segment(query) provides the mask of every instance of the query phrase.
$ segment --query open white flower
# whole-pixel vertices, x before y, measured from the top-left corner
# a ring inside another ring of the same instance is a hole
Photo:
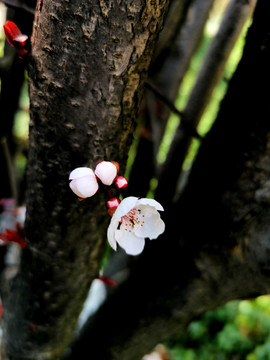
[[[127,254],[134,255],[138,255],[143,251],[145,243],[145,238],[156,239],[159,235],[163,233],[165,229],[165,225],[158,211],[164,211],[163,207],[156,200],[144,198],[140,199],[136,197],[127,197],[120,203],[112,217],[107,233],[108,242],[115,251],[117,247],[117,243],[125,250]]]
[[[91,169],[87,167],[79,167],[74,170],[70,173],[69,180],[71,180],[70,184],[69,185],[73,192],[80,198],[85,198],[93,196],[97,191],[99,186],[95,175],[92,169]]]
[[[95,171],[95,175],[100,179],[103,184],[108,186],[112,184],[117,174],[117,169],[115,165],[111,162],[107,161],[101,161],[101,162],[97,164]]]

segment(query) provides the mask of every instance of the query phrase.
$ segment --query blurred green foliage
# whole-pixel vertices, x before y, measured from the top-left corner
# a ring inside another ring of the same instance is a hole
[[[28,139],[29,127],[29,100],[28,89],[27,72],[25,75],[25,80],[21,90],[21,93],[19,102],[19,106],[18,110],[15,115],[14,123],[13,128],[13,133],[14,135],[18,140],[25,141]]]
[[[170,341],[167,345],[170,350],[171,356],[171,360],[260,360],[270,360],[270,295],[265,295],[252,300],[232,301],[214,310],[208,312],[198,320],[191,322],[186,331],[182,331],[177,338]]]

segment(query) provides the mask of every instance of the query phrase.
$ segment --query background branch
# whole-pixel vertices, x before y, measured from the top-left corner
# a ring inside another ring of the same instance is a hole
[[[213,2],[212,0],[206,1],[196,0],[189,2],[175,1],[171,3],[164,27],[160,35],[154,55],[154,60],[151,66],[148,81],[148,83],[160,93],[161,89],[165,96],[163,99],[146,89],[144,95],[143,104],[141,108],[140,119],[140,127],[142,130],[137,135],[139,138],[136,155],[131,172],[128,190],[129,194],[138,194],[138,196],[145,196],[149,188],[149,184],[152,178],[157,176],[157,163],[156,158],[158,151],[172,108],[168,108],[168,104],[174,103],[177,97],[182,80],[190,63],[191,59],[199,45],[202,37],[204,26]],[[165,97],[167,100],[167,104],[164,104]],[[172,29],[176,32],[172,35]],[[139,176],[142,172],[144,176]]]
[[[252,13],[257,1],[236,1],[231,2],[228,6],[217,34],[211,43],[204,60],[202,66],[183,112],[182,118],[193,127],[196,128],[203,112],[209,101],[210,96],[221,77],[226,63],[237,38],[245,23]],[[170,202],[174,196],[184,160],[191,142],[191,137],[186,132],[185,126],[180,123],[177,129],[166,159],[162,167],[158,182],[158,186],[155,193],[157,199],[165,204]],[[168,179],[170,179],[170,186],[168,186]]]
[[[25,75],[25,62],[17,57],[16,50],[10,46],[7,42],[5,42],[4,55],[0,60],[1,91],[0,94],[0,137],[4,139],[4,146],[1,146],[0,151],[0,162],[3,168],[2,175],[0,178],[0,198],[7,198],[13,196],[17,196],[18,191],[17,189],[19,184],[15,180],[15,170],[14,159],[17,149],[17,145],[14,139],[13,132],[14,118],[19,105],[19,99]],[[33,14],[30,13],[20,8],[8,8],[7,9],[6,19],[15,22],[22,32],[30,37],[32,32]]]

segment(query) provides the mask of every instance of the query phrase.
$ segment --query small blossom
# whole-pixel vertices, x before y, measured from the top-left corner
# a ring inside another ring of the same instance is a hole
[[[127,179],[125,177],[121,176],[118,176],[116,177],[114,182],[116,187],[118,188],[116,189],[123,189],[127,187],[128,183]]]
[[[163,233],[165,229],[165,225],[158,211],[163,211],[161,204],[154,200],[145,198],[139,199],[136,197],[126,197],[119,205],[113,215],[107,232],[108,242],[115,251],[117,247],[117,243],[125,250],[127,254],[134,255],[138,255],[143,251],[145,243],[145,238],[156,239],[159,235]]]
[[[117,174],[117,167],[115,166],[113,162],[103,161],[102,161],[98,163],[95,170],[95,174],[100,180],[103,184],[108,186],[112,184]]]
[[[3,26],[5,35],[7,40],[11,46],[12,46],[16,49],[18,54],[20,58],[27,54],[27,50],[25,48],[25,44],[28,38],[28,36],[24,34],[22,34],[16,24],[10,21],[6,21],[6,22]]]
[[[69,180],[71,180],[70,184],[69,185],[72,191],[80,198],[85,198],[93,196],[97,191],[99,186],[94,173],[93,170],[87,167],[79,167],[74,170],[70,173]]]

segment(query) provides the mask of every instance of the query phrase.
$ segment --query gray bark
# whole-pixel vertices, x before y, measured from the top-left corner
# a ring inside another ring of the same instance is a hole
[[[114,160],[119,162],[123,172],[134,125],[134,121],[140,98],[140,91],[149,66],[153,49],[166,9],[166,1],[153,2],[149,1],[56,1],[50,2],[39,0],[37,9],[32,39],[32,55],[29,66],[31,113],[27,180],[28,184],[26,229],[27,247],[23,250],[18,274],[12,279],[5,279],[3,295],[4,311],[4,328],[3,359],[56,359],[72,339],[77,319],[91,282],[97,275],[106,243],[105,231],[110,219],[106,212],[102,194],[79,203],[67,184],[70,171],[79,166],[95,166],[99,160]]]
[[[30,65],[31,121],[28,174],[27,213],[27,247],[23,250],[18,274],[12,279],[2,279],[4,314],[4,326],[3,359],[57,359],[71,340],[77,317],[91,281],[97,274],[106,242],[105,231],[109,221],[103,203],[102,193],[79,204],[68,186],[68,174],[74,167],[90,164],[94,166],[100,159],[117,160],[124,168],[142,85],[165,10],[165,4],[149,2],[124,2],[123,7],[116,6],[116,1],[105,2],[100,0],[94,3],[62,2],[39,2],[33,41],[33,55]],[[205,311],[232,299],[249,297],[269,292],[269,133],[269,86],[270,82],[269,1],[259,0],[252,27],[249,32],[243,58],[232,81],[215,125],[203,143],[184,192],[176,204],[169,203],[165,210],[166,233],[153,242],[148,241],[144,253],[130,264],[128,280],[119,285],[101,309],[88,323],[66,357],[70,359],[83,359],[86,353],[94,359],[109,359],[136,360],[157,343],[172,336],[192,319]]]

